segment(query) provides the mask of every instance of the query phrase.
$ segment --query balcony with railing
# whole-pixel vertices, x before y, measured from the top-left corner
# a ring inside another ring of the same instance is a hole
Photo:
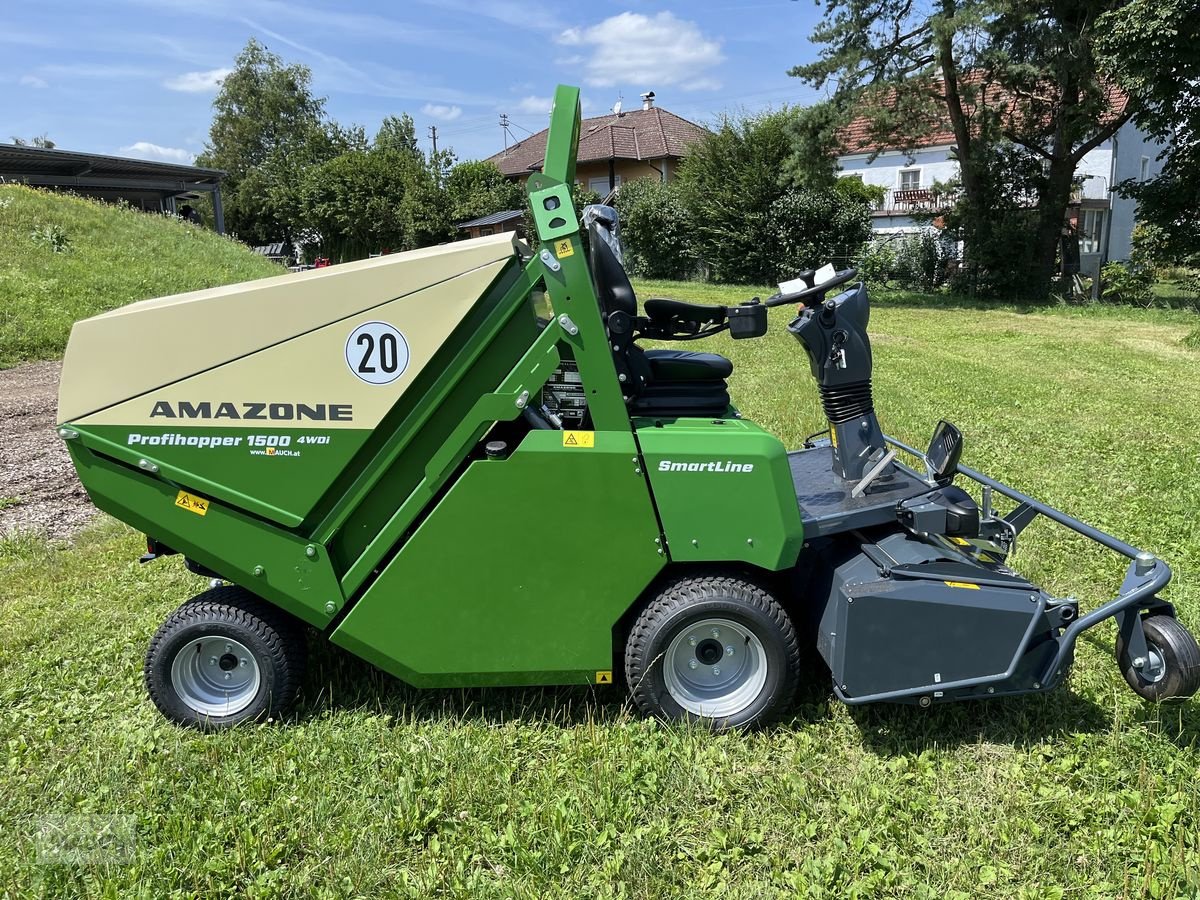
[[[890,188],[885,191],[884,198],[872,209],[875,216],[893,216],[936,215],[952,204],[957,198],[957,191],[930,188]]]

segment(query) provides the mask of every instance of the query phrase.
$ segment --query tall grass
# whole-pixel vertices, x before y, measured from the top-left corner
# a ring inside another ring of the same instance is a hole
[[[51,359],[61,354],[74,321],[139,300],[277,274],[282,269],[238,243],[177,219],[15,185],[0,185],[0,368],[35,359]]]

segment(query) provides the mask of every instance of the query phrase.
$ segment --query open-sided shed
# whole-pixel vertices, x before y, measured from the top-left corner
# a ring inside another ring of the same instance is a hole
[[[225,173],[219,170],[186,165],[72,151],[0,143],[0,181],[71,191],[82,195],[110,201],[122,200],[142,209],[174,212],[177,200],[207,193],[212,197],[215,231],[224,234],[224,220],[220,189],[220,183]]]

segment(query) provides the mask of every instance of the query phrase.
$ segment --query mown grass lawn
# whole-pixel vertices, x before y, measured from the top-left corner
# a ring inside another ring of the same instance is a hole
[[[764,733],[713,735],[639,720],[614,690],[413,691],[332,648],[316,645],[300,708],[286,720],[209,736],[178,730],[161,719],[143,694],[140,663],[150,633],[178,602],[205,585],[174,561],[140,567],[140,536],[107,521],[64,549],[26,538],[0,543],[0,739],[5,749],[0,786],[0,889],[13,894],[136,896],[783,897],[1200,897],[1200,703],[1146,706],[1127,689],[1111,657],[1111,624],[1084,637],[1069,687],[1045,696],[921,710],[907,707],[847,708],[830,701],[826,683],[807,685],[794,718]],[[922,444],[940,416],[956,422],[967,433],[966,461],[1168,558],[1178,574],[1169,594],[1187,625],[1200,629],[1200,445],[1200,353],[1181,344],[1194,321],[1176,314],[988,309],[902,296],[878,303],[873,316],[877,406],[887,431]],[[710,344],[735,358],[734,394],[742,411],[795,445],[822,425],[811,377],[779,309],[764,340]],[[1119,559],[1038,523],[1025,533],[1014,565],[1051,589],[1094,605],[1114,590],[1124,569]],[[54,864],[47,851],[49,828],[59,828],[97,856],[92,864]],[[641,294],[734,300],[747,292],[699,286],[650,284]],[[88,845],[87,832],[107,822],[115,833]]]

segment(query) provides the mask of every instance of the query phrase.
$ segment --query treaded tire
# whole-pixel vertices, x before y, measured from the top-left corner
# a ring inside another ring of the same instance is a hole
[[[185,602],[161,625],[151,640],[144,665],[144,677],[149,696],[161,713],[174,723],[203,730],[218,730],[285,711],[295,699],[307,660],[306,640],[303,625],[292,616],[236,586],[225,585],[208,590]],[[251,654],[258,673],[257,688],[232,714],[222,715],[197,709],[180,693],[172,674],[176,658],[199,638],[226,638],[237,642]]]
[[[1143,617],[1142,624],[1148,647],[1158,653],[1166,667],[1163,676],[1158,682],[1144,678],[1144,670],[1135,669],[1119,630],[1116,645],[1116,656],[1126,681],[1134,692],[1144,699],[1157,702],[1172,699],[1184,699],[1195,694],[1200,685],[1200,646],[1190,632],[1174,616],[1156,614]]]
[[[734,575],[712,575],[680,578],[669,583],[649,601],[635,621],[625,644],[625,673],[631,696],[640,710],[667,722],[696,722],[717,731],[761,726],[787,713],[792,707],[798,686],[801,656],[793,622],[775,598],[760,586]],[[669,689],[665,672],[667,652],[675,638],[692,625],[707,619],[728,620],[752,633],[764,652],[765,678],[755,696],[740,709],[720,717],[701,716],[684,708]]]

